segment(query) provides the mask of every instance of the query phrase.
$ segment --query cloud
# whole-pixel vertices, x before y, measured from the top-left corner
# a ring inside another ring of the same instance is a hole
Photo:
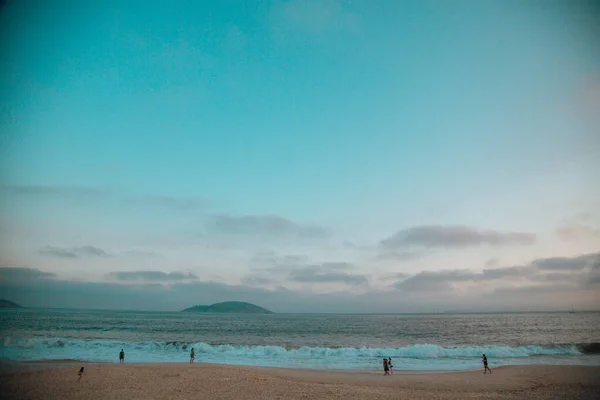
[[[499,262],[498,258],[494,257],[493,257],[489,259],[488,260],[485,265],[487,267],[494,267],[498,265],[499,263]]]
[[[295,268],[288,273],[288,279],[295,282],[306,283],[342,283],[355,286],[367,283],[369,279],[364,275],[347,273],[343,270],[354,268],[353,265],[346,263],[323,263],[323,264],[300,267]]]
[[[151,251],[137,250],[131,250],[125,251],[119,254],[112,254],[107,251],[95,246],[89,245],[84,246],[74,247],[68,247],[46,246],[37,251],[38,253],[47,256],[59,258],[72,259],[89,257],[106,258],[116,256],[120,256],[129,258],[152,259],[166,259],[162,254]]]
[[[280,216],[274,215],[251,215],[233,216],[224,214],[213,217],[209,224],[209,230],[216,233],[223,234],[238,235],[291,236],[295,236],[303,238],[322,238],[328,236],[328,231],[317,225],[302,225]]]
[[[481,273],[476,276],[477,279],[482,280],[488,280],[510,278],[517,278],[530,277],[537,272],[533,266],[528,265],[526,266],[519,266],[496,268],[492,268],[484,269]]]
[[[453,284],[463,282],[475,282],[509,280],[517,279],[532,282],[553,282],[562,280],[562,284],[577,285],[587,279],[587,283],[592,283],[595,278],[594,271],[595,267],[600,264],[600,253],[592,253],[569,258],[565,257],[548,258],[535,260],[528,265],[498,268],[488,268],[478,272],[465,269],[458,270],[423,271],[400,281],[395,284],[396,289],[407,291],[449,291],[453,289]],[[553,271],[567,271],[570,273],[547,273],[548,270]],[[589,276],[584,274],[586,269],[590,270]]]
[[[0,281],[22,281],[51,278],[55,278],[56,274],[48,272],[44,272],[37,269],[21,267],[0,267]]]
[[[574,282],[574,277],[578,277],[580,275],[575,275],[571,272],[553,272],[551,273],[547,273],[535,275],[531,277],[531,280],[542,282],[557,282],[561,283],[568,282]]]
[[[78,256],[74,251],[65,249],[52,246],[46,246],[41,249],[37,252],[40,254],[54,257],[63,258],[77,258]]]
[[[160,282],[174,281],[197,280],[197,276],[191,273],[173,272],[167,273],[160,271],[116,271],[108,274],[108,277],[114,279],[121,281],[137,281]]]
[[[102,249],[94,246],[88,245],[79,247],[65,248],[50,246],[46,246],[40,249],[38,253],[43,255],[60,258],[68,258],[72,259],[84,257],[94,257],[105,258],[110,256]]]
[[[150,259],[165,259],[165,256],[159,253],[153,251],[135,250],[129,250],[122,253],[122,256],[127,257],[133,258]]]
[[[579,271],[595,263],[600,262],[600,253],[593,253],[591,254],[587,254],[571,258],[563,257],[557,257],[541,259],[534,261],[533,264],[534,265],[541,270],[562,270]]]
[[[251,274],[242,278],[241,282],[246,285],[254,287],[255,286],[260,286],[272,284],[276,282],[272,279],[264,276],[260,274]]]
[[[423,256],[423,254],[421,253],[405,251],[395,251],[393,252],[384,252],[377,255],[376,259],[383,261],[407,261],[414,260]]]
[[[355,249],[359,247],[357,244],[352,241],[348,240],[346,240],[342,242],[342,246],[346,248],[353,249]]]
[[[556,234],[561,240],[566,241],[575,241],[583,239],[600,237],[600,230],[596,227],[590,225],[584,224],[572,224],[568,225],[564,225],[560,227],[556,230]]]
[[[585,284],[588,286],[594,287],[600,285],[600,270],[592,270],[586,278]]]
[[[51,278],[55,275],[36,270],[32,273],[24,272],[30,279],[21,280],[3,279],[9,270],[0,267],[0,291],[2,297],[23,305],[33,307],[84,308],[172,311],[179,310],[195,304],[209,304],[222,301],[247,301],[277,312],[329,312],[333,313],[404,312],[429,312],[443,310],[485,311],[490,310],[504,311],[529,309],[548,310],[564,309],[566,295],[571,296],[569,302],[579,309],[593,309],[598,307],[597,293],[599,276],[591,277],[597,284],[581,287],[570,284],[532,285],[527,289],[507,288],[481,294],[469,292],[461,296],[454,295],[452,285],[442,281],[422,281],[420,290],[368,290],[359,294],[340,292],[319,293],[290,290],[280,286],[270,289],[195,280],[170,281],[168,285],[154,282],[125,281],[113,282],[74,282]],[[463,279],[463,273],[457,273],[458,279]],[[33,269],[19,268],[21,272]]]
[[[318,264],[307,264],[308,259],[304,256],[295,255],[279,256],[272,252],[258,253],[252,261],[258,273],[248,275],[245,280],[246,283],[259,284],[273,283],[284,281],[300,283],[339,283],[357,286],[368,282],[367,276],[359,274],[348,273],[356,268],[353,264],[345,262],[326,262]],[[271,278],[264,278],[264,274],[269,274]]]
[[[467,281],[475,279],[477,274],[468,270],[446,270],[442,271],[423,271],[406,279],[400,281],[395,284],[396,288],[403,291],[437,291],[441,290],[446,291],[452,288],[449,282]]]
[[[108,254],[103,250],[97,247],[89,245],[85,245],[74,250],[77,252],[83,255],[98,257],[108,257]]]
[[[518,294],[541,294],[545,293],[554,294],[557,292],[572,290],[575,288],[573,284],[565,283],[556,283],[558,284],[538,285],[532,285],[516,287],[506,287],[498,288],[492,291],[491,296],[497,295],[512,296]]]
[[[284,267],[292,267],[304,264],[308,262],[308,257],[304,255],[290,255],[280,256],[275,253],[276,252],[268,251],[266,252],[260,252],[256,254],[252,257],[251,262],[256,267],[265,269],[274,268],[276,269]]]
[[[380,280],[385,281],[396,280],[396,281],[400,280],[400,281],[410,277],[410,274],[405,273],[401,272],[396,272],[398,273],[387,274],[379,278]],[[400,282],[395,282],[398,283]]]
[[[373,302],[354,296],[339,293],[331,294],[319,294],[295,292],[281,287],[271,290],[241,285],[230,285],[214,282],[192,281],[177,281],[167,285],[121,282],[117,283],[103,282],[74,282],[62,280],[47,279],[27,282],[7,282],[0,279],[0,291],[3,297],[22,305],[34,307],[45,307],[95,309],[113,309],[175,311],[197,304],[209,304],[225,301],[244,301],[253,303],[277,312],[309,312],[317,309],[323,312],[368,312]]]
[[[520,245],[526,245],[533,244],[537,238],[534,234],[517,232],[506,232],[504,233],[491,230],[481,230],[465,226],[456,225],[452,226],[418,226],[402,230],[391,236],[383,240],[380,244],[387,249],[400,249],[413,246],[429,248],[458,248],[482,245],[486,244],[492,246],[509,245],[513,244]]]

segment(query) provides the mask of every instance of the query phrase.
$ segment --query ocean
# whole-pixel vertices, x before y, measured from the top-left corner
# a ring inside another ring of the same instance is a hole
[[[329,315],[287,314],[258,315],[246,314],[197,314],[193,313],[38,309],[0,309],[0,357],[21,361],[66,359],[101,362],[118,362],[118,352],[124,348],[127,363],[187,362],[191,348],[195,349],[197,362],[261,366],[343,370],[379,370],[382,357],[392,357],[395,370],[412,371],[470,370],[480,368],[481,353],[485,353],[492,368],[505,365],[548,364],[600,365],[600,312],[564,313],[539,313],[440,315]]]

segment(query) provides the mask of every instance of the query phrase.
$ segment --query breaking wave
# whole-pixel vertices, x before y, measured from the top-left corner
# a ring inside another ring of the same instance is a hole
[[[127,342],[96,340],[78,340],[58,338],[17,338],[5,337],[0,346],[0,356],[17,360],[56,360],[71,359],[89,361],[115,361],[121,348],[125,349],[128,362],[179,362],[187,360],[190,349],[194,347],[197,361],[217,363],[287,367],[351,369],[366,369],[378,367],[380,358],[389,357],[396,359],[395,366],[399,369],[409,370],[444,369],[460,369],[477,368],[482,353],[486,354],[492,365],[525,364],[549,364],[574,361],[585,359],[585,355],[600,354],[600,343],[562,344],[547,346],[535,345],[513,346],[459,346],[447,347],[431,344],[418,344],[394,348],[310,347],[288,348],[280,346],[237,346],[224,344],[214,345],[201,342]],[[593,357],[592,363],[598,363],[598,357]]]

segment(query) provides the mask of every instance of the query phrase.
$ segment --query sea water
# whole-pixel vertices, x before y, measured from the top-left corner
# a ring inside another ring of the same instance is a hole
[[[22,309],[0,310],[0,357],[16,360],[62,360],[67,359],[117,363],[119,351],[124,348],[127,362],[136,363],[162,362],[187,362],[191,348],[195,349],[197,362],[300,368],[366,370],[380,370],[382,357],[392,357],[395,370],[463,370],[479,368],[482,352],[487,355],[491,367],[506,365],[549,364],[600,365],[600,313],[543,313],[443,315],[313,315],[291,314],[253,315],[102,311]]]

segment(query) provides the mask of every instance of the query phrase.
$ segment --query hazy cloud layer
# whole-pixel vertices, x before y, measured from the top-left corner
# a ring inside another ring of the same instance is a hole
[[[402,291],[447,291],[452,288],[450,284],[452,282],[466,281],[475,279],[477,275],[469,270],[449,270],[445,271],[424,271],[399,281],[395,285],[396,288]]]
[[[223,301],[247,301],[278,312],[307,312],[318,309],[327,312],[342,312],[356,308],[362,304],[353,297],[342,294],[331,295],[307,294],[287,290],[283,288],[268,290],[241,285],[229,285],[213,282],[191,281],[181,281],[167,282],[163,285],[155,283],[110,283],[74,282],[52,279],[33,279],[21,281],[7,281],[3,279],[0,282],[0,292],[2,296],[25,306],[38,307],[98,308],[140,310],[166,310],[175,311],[197,304],[210,304]]]
[[[85,246],[66,248],[51,246],[46,246],[42,248],[38,251],[40,254],[53,257],[64,258],[98,257],[103,258],[110,257],[103,249],[93,246],[89,245],[85,245]]]
[[[194,280],[198,280],[197,276],[191,273],[173,272],[167,273],[160,271],[118,271],[114,272],[111,272],[108,276],[113,279],[121,281],[136,281],[159,282]]]
[[[0,267],[0,281],[20,281],[24,280],[26,281],[49,278],[55,278],[56,274],[48,272],[44,272],[37,269],[21,267]]]
[[[263,286],[272,284],[277,283],[276,281],[263,275],[259,274],[251,274],[246,276],[241,279],[242,284],[244,284],[252,287],[259,286]]]
[[[317,225],[300,224],[283,217],[276,215],[250,215],[234,216],[225,214],[214,216],[211,220],[208,227],[209,231],[220,234],[243,235],[280,236],[295,236],[303,238],[322,238],[328,235],[327,230]]]
[[[279,268],[292,267],[308,263],[308,257],[304,255],[289,255],[281,256],[272,251],[267,252],[260,252],[254,255],[251,260],[251,264],[255,267],[268,269],[269,268]]]
[[[583,239],[596,238],[600,238],[600,228],[593,226],[589,224],[572,224],[559,227],[556,231],[556,235],[562,240],[567,241],[575,241]]]
[[[83,246],[69,247],[45,246],[37,251],[39,254],[51,257],[67,259],[95,258],[124,257],[134,259],[165,259],[165,256],[157,252],[141,250],[129,250],[119,253],[112,253],[96,246],[88,245]]]
[[[583,269],[594,263],[600,261],[600,253],[594,253],[592,254],[588,254],[572,258],[563,257],[559,257],[540,259],[533,262],[534,265],[541,270],[565,270],[578,271]]]
[[[398,262],[414,260],[419,258],[424,255],[421,253],[405,251],[392,251],[390,252],[383,252],[377,255],[376,258],[377,260],[386,261],[398,261]]]
[[[396,272],[398,273],[392,273],[381,276],[378,278],[382,281],[397,281],[396,283],[409,277],[410,277],[410,274],[405,273],[401,272]]]
[[[477,272],[465,269],[459,270],[423,271],[400,281],[395,284],[396,288],[403,291],[448,291],[453,289],[452,283],[518,279],[533,282],[559,282],[572,285],[586,285],[595,284],[597,277],[595,271],[600,260],[600,253],[593,253],[570,258],[562,257],[535,260],[528,265],[500,268],[492,268]],[[548,270],[553,271],[570,271],[570,273],[547,273]]]
[[[122,253],[122,256],[126,257],[144,259],[165,259],[165,256],[159,253],[153,251],[137,250],[129,250]]]
[[[597,293],[600,283],[600,275],[590,276],[590,282],[580,286],[559,282],[518,287],[503,287],[482,295],[456,296],[448,282],[432,279],[421,281],[419,290],[368,291],[362,294],[337,293],[325,294],[292,291],[280,286],[272,290],[268,290],[244,285],[233,285],[195,280],[179,280],[148,283],[141,281],[110,283],[73,282],[55,279],[53,274],[27,268],[0,268],[0,292],[3,297],[26,306],[37,307],[101,308],[139,310],[180,310],[195,304],[209,304],[222,301],[248,301],[278,312],[313,312],[317,310],[324,312],[427,312],[443,310],[521,310],[525,307],[543,310],[560,309],[564,307],[564,296],[576,294],[585,301],[584,306],[597,308]],[[469,275],[469,271],[455,271],[448,274],[452,279],[464,280]]]
[[[409,247],[440,248],[456,248],[483,245],[497,246],[504,245],[527,245],[532,244],[537,240],[534,234],[518,232],[499,232],[491,230],[480,230],[475,228],[464,226],[432,226],[418,226],[402,230],[391,236],[385,239],[381,242],[382,246],[387,249],[401,249]]]
[[[368,276],[352,272],[357,268],[353,264],[345,262],[328,262],[316,264],[308,263],[307,257],[298,255],[293,255],[279,256],[272,252],[258,253],[252,260],[254,267],[254,272],[244,278],[244,282],[253,285],[260,285],[277,282],[280,283],[288,282],[307,283],[341,283],[353,286],[364,284],[368,282]]]
[[[345,263],[324,263],[317,265],[311,265],[293,268],[288,274],[287,278],[292,281],[306,283],[342,283],[355,286],[367,283],[368,279],[366,275],[348,273],[346,270],[355,268],[351,264]]]

